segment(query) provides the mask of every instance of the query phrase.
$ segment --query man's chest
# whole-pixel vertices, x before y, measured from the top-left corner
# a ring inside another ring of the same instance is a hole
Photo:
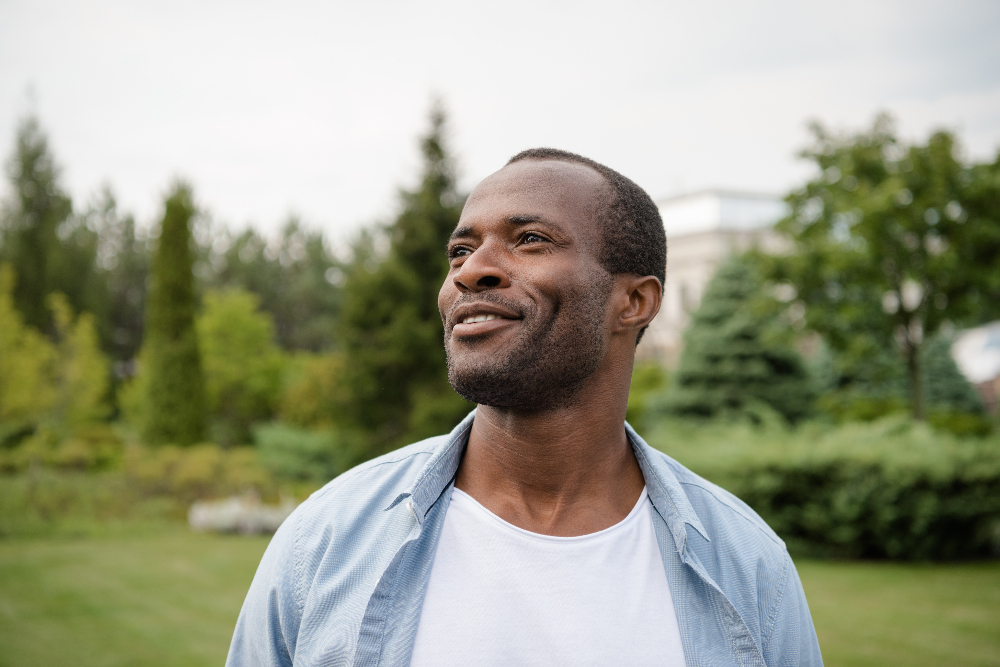
[[[420,617],[411,663],[414,667],[461,665],[685,665],[674,607],[644,494],[626,520],[602,532],[568,539],[527,533],[497,518],[457,490],[442,530]]]

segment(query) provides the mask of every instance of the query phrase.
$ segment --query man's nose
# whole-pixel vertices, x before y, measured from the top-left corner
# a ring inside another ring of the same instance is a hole
[[[487,242],[475,250],[466,258],[457,272],[453,276],[454,283],[460,291],[477,292],[487,289],[508,287],[510,283],[507,271],[503,269],[501,254],[493,243]]]

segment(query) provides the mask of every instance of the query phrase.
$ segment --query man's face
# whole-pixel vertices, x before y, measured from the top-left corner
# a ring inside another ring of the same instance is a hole
[[[571,401],[583,382],[599,367],[608,349],[608,300],[614,279],[597,262],[602,234],[595,213],[607,186],[600,174],[582,165],[552,160],[525,160],[508,166],[483,181],[470,196],[448,247],[451,268],[439,294],[450,383],[463,398],[484,405],[525,410],[541,410]]]

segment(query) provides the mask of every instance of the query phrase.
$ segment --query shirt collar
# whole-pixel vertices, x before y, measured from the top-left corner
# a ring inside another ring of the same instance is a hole
[[[665,456],[648,445],[626,421],[625,426],[627,436],[631,443],[645,480],[649,497],[654,507],[666,523],[680,552],[685,550],[687,538],[686,525],[692,526],[706,541],[711,541],[708,534]]]
[[[430,459],[425,465],[410,489],[398,495],[386,509],[391,509],[408,497],[413,505],[412,509],[419,523],[423,523],[424,517],[456,475],[461,458],[468,441],[469,433],[476,413],[473,409],[452,431],[446,438],[444,443],[433,450]]]
[[[676,476],[664,457],[646,443],[629,424],[625,423],[626,432],[634,451],[644,477],[648,495],[654,507],[664,520],[672,534],[679,551],[683,551],[686,545],[687,535],[685,525],[690,525],[705,539],[710,541],[707,533]],[[427,513],[455,477],[463,453],[468,441],[469,433],[476,414],[474,409],[452,431],[446,438],[444,444],[434,449],[430,458],[409,490],[399,495],[386,509],[390,509],[409,497],[415,515],[421,524]]]

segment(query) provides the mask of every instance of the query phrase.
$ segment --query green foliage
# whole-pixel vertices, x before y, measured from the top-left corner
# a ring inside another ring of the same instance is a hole
[[[103,277],[96,268],[97,234],[72,213],[72,203],[59,181],[59,172],[45,134],[36,118],[28,115],[18,126],[14,150],[7,163],[6,170],[13,197],[4,202],[0,214],[0,261],[11,262],[18,277],[13,299],[27,324],[45,333],[51,333],[53,322],[45,300],[49,294],[57,291],[66,295],[74,311],[84,310],[103,315],[105,292]]]
[[[348,393],[350,425],[371,434],[371,455],[451,428],[471,406],[454,393],[447,381],[442,325],[437,306],[437,294],[448,269],[444,247],[459,218],[461,207],[451,161],[443,147],[445,114],[438,108],[432,112],[431,129],[421,142],[424,164],[420,186],[415,191],[402,193],[403,210],[392,224],[375,234],[363,235],[355,245],[355,255],[344,280],[341,337],[346,366],[344,376]],[[388,249],[380,253],[379,241],[387,240]]]
[[[54,344],[24,323],[13,304],[14,271],[9,264],[0,264],[0,470],[16,468],[33,460],[55,461],[58,465],[89,466],[80,462],[103,457],[101,446],[91,447],[87,435],[108,418],[109,377],[107,361],[101,353],[93,315],[85,313],[75,319],[65,295],[56,293],[49,296],[48,304],[52,312],[56,339]],[[29,435],[28,442],[20,444]]]
[[[196,303],[192,270],[191,234],[189,225],[194,213],[190,190],[185,184],[176,184],[167,199],[152,271],[146,318],[146,337],[143,357],[146,395],[141,427],[144,440],[151,444],[168,442],[185,445],[200,441],[205,429],[205,393],[200,354],[194,323]]]
[[[336,424],[347,422],[344,410],[350,399],[344,384],[343,376],[345,367],[344,355],[339,353],[314,354],[310,353],[299,353],[290,357],[286,367],[286,387],[281,397],[280,416],[283,421],[296,426],[307,428],[330,428]]]
[[[706,417],[733,415],[748,415],[758,420],[762,411],[774,410],[793,423],[805,416],[812,410],[813,386],[800,356],[793,348],[777,318],[778,310],[774,301],[763,296],[763,283],[754,264],[746,257],[734,257],[721,266],[709,284],[685,334],[685,345],[675,377],[675,385],[666,398],[665,409],[676,414]]]
[[[667,388],[669,379],[667,371],[658,361],[651,360],[649,361],[640,361],[635,364],[632,375],[626,415],[626,419],[634,428],[642,429],[650,413],[650,403],[655,401],[655,397]]]
[[[150,258],[145,237],[137,232],[133,215],[121,213],[111,189],[105,186],[82,216],[87,226],[97,234],[98,240],[96,263],[106,285],[106,305],[102,319],[98,323],[105,350],[116,365],[115,378],[121,379],[132,376],[134,363],[142,341]]]
[[[22,440],[14,446],[0,450],[0,473],[17,473],[43,468],[55,470],[95,471],[111,469],[120,464],[124,445],[118,434],[107,423],[93,423],[68,431],[58,425],[43,423],[34,430],[29,437]]]
[[[189,447],[124,445],[112,432],[96,429],[72,439],[54,439],[48,444],[35,437],[29,445],[18,450],[23,455],[31,447],[34,465],[7,466],[0,487],[0,538],[12,536],[98,530],[108,523],[151,520],[184,520],[191,504],[196,500],[227,497],[248,492],[273,500],[278,497],[278,487],[272,474],[260,464],[257,451],[250,447],[221,448],[212,444],[200,444]]]
[[[366,452],[366,443],[362,434],[341,429],[304,429],[284,424],[277,423],[257,426],[254,430],[254,439],[262,464],[279,479],[302,481],[322,485],[364,460]]]
[[[70,432],[82,426],[106,420],[110,412],[108,401],[109,383],[108,362],[100,350],[94,315],[85,312],[75,319],[67,299],[60,293],[49,294],[48,303],[52,311],[57,339],[55,373],[56,400],[54,407],[53,421]]]
[[[924,344],[920,354],[923,394],[926,398],[929,424],[962,435],[983,435],[991,431],[993,425],[985,412],[978,394],[958,368],[950,353],[950,339],[939,333]],[[831,415],[839,421],[869,421],[907,409],[906,367],[900,357],[888,349],[873,355],[864,364],[854,367],[851,375],[844,374],[837,377],[835,387],[820,397],[818,404],[822,412]]]
[[[973,414],[983,414],[984,409],[979,395],[958,368],[950,352],[951,340],[943,335],[937,335],[929,340],[923,347],[922,365],[924,369],[925,394],[929,407]]]
[[[272,315],[278,343],[286,350],[297,349],[318,351],[331,349],[335,344],[336,321],[340,305],[339,288],[334,284],[342,272],[328,250],[321,233],[305,230],[296,218],[292,218],[286,224],[277,243],[269,243],[255,231],[249,229],[234,238],[227,234],[218,241],[226,248],[212,261],[213,273],[207,284],[218,287],[244,289],[257,295],[260,300],[260,308]]]
[[[818,166],[818,176],[788,196],[792,214],[777,226],[794,241],[794,252],[775,259],[770,271],[772,278],[790,283],[806,308],[806,325],[823,334],[849,367],[861,367],[882,350],[898,349],[906,364],[911,408],[917,419],[925,416],[920,350],[924,342],[946,322],[958,323],[996,316],[1000,309],[1000,270],[995,258],[1000,255],[1000,227],[996,205],[1000,200],[1000,159],[992,165],[963,165],[953,134],[937,131],[922,145],[905,145],[897,138],[890,118],[880,115],[869,131],[843,136],[833,135],[819,125],[812,126],[815,144],[801,154]]]
[[[21,315],[14,305],[14,270],[10,264],[2,263],[0,267],[0,448],[17,436],[29,433],[43,416],[50,410],[55,400],[55,391],[50,378],[50,368],[56,354],[49,342],[35,330],[25,324]]]
[[[205,293],[202,313],[197,320],[196,329],[203,362],[209,413],[213,421],[214,440],[223,445],[250,443],[252,423],[268,419],[273,415],[279,399],[283,362],[282,354],[275,344],[273,328],[269,315],[258,311],[258,297],[248,292],[232,289]]]
[[[929,560],[988,557],[1000,549],[1000,441],[996,439],[958,439],[898,415],[870,423],[855,423],[833,428],[815,422],[793,430],[773,426],[763,429],[741,425],[665,422],[650,434],[649,441],[697,472],[738,496],[756,510],[796,553],[842,557]]]

